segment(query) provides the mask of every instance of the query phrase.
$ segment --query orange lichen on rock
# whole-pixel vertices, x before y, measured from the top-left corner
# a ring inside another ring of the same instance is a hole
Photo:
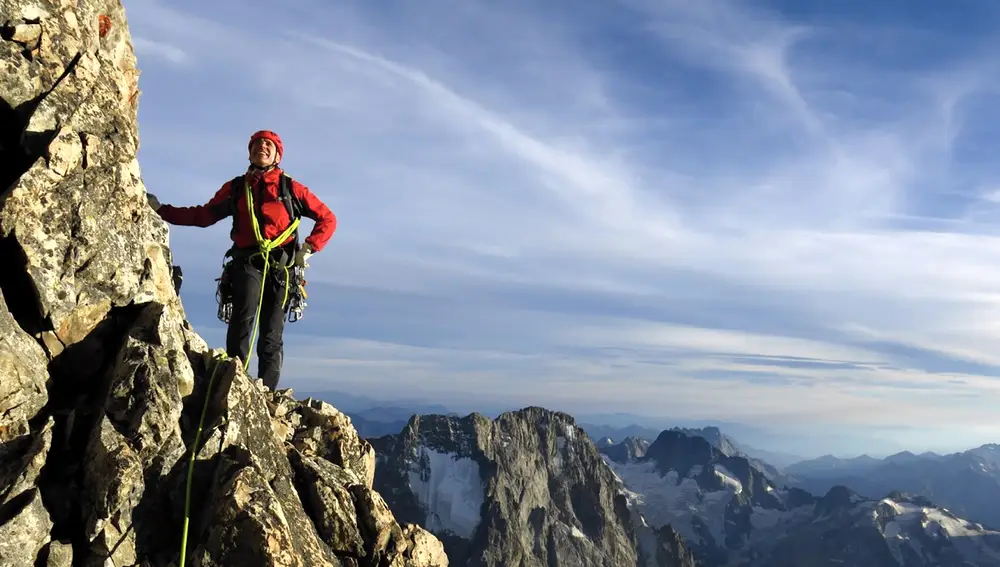
[[[99,22],[99,37],[104,38],[112,26],[111,20],[109,16],[104,14],[98,16]]]

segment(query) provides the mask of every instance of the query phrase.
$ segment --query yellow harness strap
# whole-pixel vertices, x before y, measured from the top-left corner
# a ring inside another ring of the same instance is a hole
[[[253,353],[259,325],[259,320],[268,270],[270,263],[270,252],[278,247],[294,233],[300,223],[300,219],[293,219],[290,225],[280,234],[273,239],[267,240],[263,238],[256,215],[254,213],[254,204],[249,183],[245,182],[245,189],[248,209],[259,250],[258,254],[264,257],[264,267],[261,278],[261,286],[258,304],[256,311],[247,359],[244,364],[244,371],[249,370],[249,363]],[[285,273],[285,285],[284,298],[282,304],[282,310],[287,302],[289,281],[287,263],[284,267]]]

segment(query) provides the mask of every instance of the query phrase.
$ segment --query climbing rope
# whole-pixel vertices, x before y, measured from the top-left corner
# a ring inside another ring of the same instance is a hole
[[[221,366],[222,362],[229,358],[224,352],[216,362],[211,374],[209,380],[194,442],[191,449],[188,470],[185,495],[185,502],[180,561],[180,567],[186,566],[186,553],[190,516],[191,494],[194,466],[197,452],[212,391],[217,370]]]
[[[258,333],[259,321],[270,262],[270,253],[292,235],[300,223],[300,218],[293,219],[290,225],[281,234],[269,240],[263,238],[256,215],[253,213],[254,205],[249,183],[245,183],[245,188],[248,208],[259,250],[253,257],[260,255],[264,260],[258,304],[255,313],[249,350],[244,365],[244,372],[248,371]],[[180,560],[179,567],[185,567],[190,514],[191,493],[194,465],[215,378],[218,369],[222,362],[229,359],[226,354],[222,354],[211,373],[199,422],[189,462],[185,495],[185,501]],[[289,277],[287,262],[284,267],[285,275],[285,290],[282,305],[283,310],[288,298]]]
[[[257,218],[253,213],[254,202],[248,181],[245,185],[248,211],[250,215],[255,236],[257,240],[259,251],[256,255],[262,256],[264,260],[264,266],[261,277],[261,286],[258,304],[255,315],[247,358],[244,364],[244,371],[248,370],[257,337],[259,326],[259,319],[263,301],[264,293],[270,260],[270,252],[278,247],[294,233],[300,222],[300,218],[293,219],[291,223],[281,234],[270,240],[263,239]],[[285,290],[282,305],[283,310],[287,301],[289,282],[287,263],[284,267],[285,275]]]

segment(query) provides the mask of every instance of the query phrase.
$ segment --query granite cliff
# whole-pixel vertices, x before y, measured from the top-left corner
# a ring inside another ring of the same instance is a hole
[[[476,413],[460,418],[440,415],[414,416],[401,433],[372,440],[377,456],[375,485],[397,517],[426,527],[443,541],[452,564],[481,567],[572,565],[583,567],[694,567],[695,562],[679,535],[669,526],[650,527],[630,505],[611,468],[605,464],[594,443],[569,415],[532,406],[491,419]]]
[[[50,566],[178,566],[189,466],[193,459],[187,550],[189,566],[447,566],[441,542],[418,525],[398,523],[373,485],[375,458],[371,445],[359,437],[346,416],[323,401],[293,399],[287,391],[272,392],[246,377],[238,363],[222,359],[189,325],[173,284],[167,228],[148,207],[137,158],[138,73],[124,10],[119,0],[0,0],[0,349],[0,567]],[[206,416],[201,443],[194,443],[203,408]]]

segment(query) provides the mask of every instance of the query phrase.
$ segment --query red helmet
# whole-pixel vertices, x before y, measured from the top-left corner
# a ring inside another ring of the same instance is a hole
[[[251,137],[248,144],[248,152],[257,139],[266,139],[272,141],[276,147],[280,157],[283,157],[283,145],[281,139],[275,132],[267,130],[261,130],[254,133]]]

